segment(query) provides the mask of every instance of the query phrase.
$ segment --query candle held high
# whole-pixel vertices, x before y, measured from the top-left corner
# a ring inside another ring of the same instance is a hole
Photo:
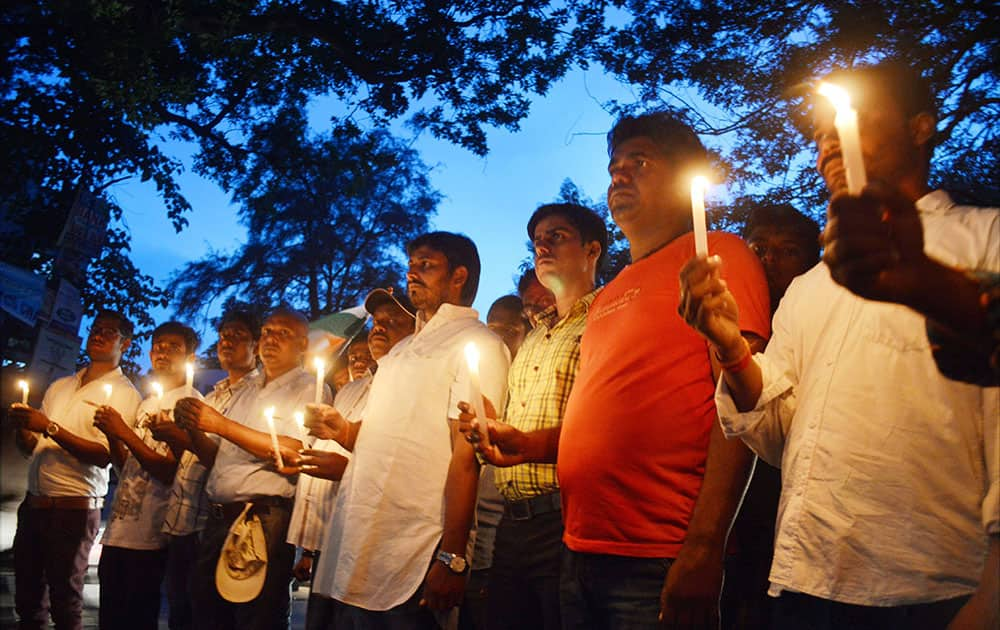
[[[821,95],[829,99],[835,110],[834,125],[837,131],[848,192],[852,195],[859,195],[866,184],[866,176],[859,134],[857,110],[852,107],[850,97],[846,90],[836,85],[824,82],[819,85],[817,91]]]

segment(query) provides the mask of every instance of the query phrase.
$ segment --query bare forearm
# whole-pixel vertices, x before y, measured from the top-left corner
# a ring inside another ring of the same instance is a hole
[[[996,628],[1000,622],[1000,535],[990,535],[989,549],[979,587],[975,593],[948,626],[949,630],[960,630],[976,628]]]
[[[107,466],[111,459],[110,452],[103,444],[82,438],[60,426],[60,430],[50,437],[69,453],[84,463],[100,467]]]
[[[560,426],[533,431],[525,434],[525,462],[540,463],[556,463],[557,460],[559,440],[561,432],[561,424]]]
[[[31,455],[36,447],[39,439],[38,435],[30,431],[22,429],[18,429],[16,433],[16,444],[19,450],[27,457]]]
[[[975,337],[985,333],[986,323],[985,311],[980,306],[980,284],[963,272],[929,259],[919,274],[920,280],[914,283],[915,289],[912,294],[905,297],[904,303],[927,317],[959,334]],[[949,299],[941,299],[942,295],[947,295]]]
[[[451,463],[445,489],[445,517],[441,545],[442,549],[451,553],[465,555],[469,533],[473,524],[479,477],[478,465],[470,446],[463,440],[457,440]]]
[[[121,439],[139,463],[141,467],[157,480],[166,485],[172,484],[177,465],[176,459],[157,453],[147,445],[135,433],[131,433]]]
[[[237,446],[259,458],[266,459],[270,458],[273,447],[270,434],[255,430],[233,421],[227,421],[221,428],[219,435]],[[279,434],[278,439],[280,445],[296,450],[302,449],[301,441]]]
[[[703,483],[690,520],[685,544],[691,543],[708,547],[723,553],[727,534],[734,518],[742,495],[746,487],[754,456],[740,440],[726,440],[717,422],[713,423]]]
[[[191,442],[190,449],[199,460],[202,465],[209,469],[213,467],[216,455],[218,451],[218,444],[203,432],[197,429],[192,429],[188,431],[191,438]]]
[[[353,453],[354,448],[362,423],[363,422],[347,422],[347,426],[343,440],[338,440],[345,449]]]

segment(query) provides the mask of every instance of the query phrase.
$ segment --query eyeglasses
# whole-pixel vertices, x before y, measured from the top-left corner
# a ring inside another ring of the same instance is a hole
[[[92,327],[89,332],[90,336],[98,336],[104,338],[115,338],[122,335],[118,329],[110,327]]]

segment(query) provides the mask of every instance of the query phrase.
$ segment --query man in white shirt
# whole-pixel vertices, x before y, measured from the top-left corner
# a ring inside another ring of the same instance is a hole
[[[273,408],[273,419],[279,442],[286,448],[301,449],[301,430],[294,420],[294,412],[304,409],[315,393],[315,377],[301,368],[307,345],[308,322],[300,313],[280,307],[271,313],[260,331],[260,354],[264,371],[235,399],[227,418],[206,403],[190,398],[180,400],[175,408],[175,417],[183,427],[221,436],[205,488],[211,504],[209,519],[200,542],[197,564],[192,579],[192,600],[195,628],[251,628],[270,629],[288,626],[290,609],[289,586],[294,558],[294,547],[285,542],[295,489],[294,482],[276,471],[271,463],[272,442],[264,411]],[[261,592],[249,602],[236,604],[223,599],[215,586],[216,565],[229,528],[248,503],[253,503],[252,513],[260,518],[267,547],[266,574]],[[331,400],[329,389],[324,386],[324,399]],[[211,455],[198,453],[203,462]]]
[[[178,460],[167,444],[154,438],[148,424],[160,420],[181,397],[201,395],[186,386],[186,363],[194,361],[199,339],[193,329],[178,322],[170,321],[162,324],[153,331],[149,356],[154,380],[162,389],[143,400],[136,415],[136,427],[130,427],[113,407],[103,406],[95,413],[95,425],[108,436],[114,460],[121,457],[119,482],[102,540],[103,546],[98,571],[101,584],[99,618],[100,627],[106,630],[142,628],[153,630],[157,627],[160,607],[160,586],[166,569],[167,537],[162,532],[162,525]]]
[[[793,281],[774,318],[774,333],[765,353],[751,357],[735,326],[736,303],[717,275],[721,260],[693,259],[681,272],[683,316],[714,345],[725,370],[715,397],[726,434],[739,437],[765,460],[782,468],[782,492],[770,582],[776,600],[775,628],[943,628],[955,619],[996,607],[996,594],[983,592],[995,579],[1000,561],[998,390],[952,382],[938,374],[920,317],[904,307],[864,300],[835,283],[824,263]],[[970,269],[1000,270],[1000,215],[996,210],[956,206],[944,191],[931,191],[927,183],[935,125],[933,97],[925,81],[914,71],[891,61],[854,69],[831,80],[847,88],[858,113],[861,147],[868,179],[882,182],[918,208],[926,237],[923,251],[947,264]],[[831,108],[819,102],[815,114],[818,167],[836,201],[845,193],[845,171]]]
[[[166,510],[162,531],[168,536],[168,553],[165,580],[165,587],[169,608],[168,627],[172,630],[186,630],[192,627],[193,616],[189,586],[197,555],[199,537],[208,520],[209,504],[204,488],[209,468],[213,462],[219,440],[218,436],[208,436],[197,430],[187,431],[174,422],[168,420],[150,425],[154,438],[166,442],[179,460]],[[221,368],[227,372],[227,377],[218,382],[206,397],[205,401],[223,415],[227,415],[236,398],[258,374],[256,367],[260,325],[259,317],[245,310],[235,309],[226,312],[221,319],[218,329],[217,357]],[[200,451],[207,460],[204,464],[195,453],[194,440],[203,443]]]
[[[316,575],[317,582],[329,585],[329,593],[336,601],[335,628],[347,629],[389,626],[400,629],[437,627],[431,611],[450,611],[462,600],[468,563],[465,555],[474,513],[479,470],[472,446],[457,434],[458,401],[470,399],[470,378],[465,356],[466,345],[473,342],[480,353],[479,372],[482,394],[495,404],[503,400],[509,359],[502,341],[480,322],[471,306],[478,287],[480,264],[475,246],[466,236],[436,231],[417,238],[409,244],[408,294],[417,311],[416,332],[393,348],[379,363],[361,423],[348,423],[335,413],[340,431],[336,439],[354,454],[345,474]]]
[[[19,508],[14,545],[15,584],[15,606],[21,628],[47,628],[49,613],[57,628],[82,628],[82,589],[90,552],[100,524],[100,509],[108,489],[108,466],[111,456],[108,440],[93,424],[94,405],[101,403],[114,407],[130,425],[134,424],[135,412],[141,397],[119,368],[122,355],[132,342],[133,325],[123,314],[105,310],[98,313],[92,325],[85,348],[91,364],[74,375],[57,380],[47,389],[40,411],[16,403],[10,411],[10,417],[17,427],[17,446],[30,458],[27,497]]]

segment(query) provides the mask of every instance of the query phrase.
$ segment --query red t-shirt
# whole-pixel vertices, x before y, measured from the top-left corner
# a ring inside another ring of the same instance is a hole
[[[686,233],[653,254],[627,267],[597,295],[590,309],[581,345],[580,368],[566,408],[560,440],[557,470],[562,497],[565,526],[564,542],[574,551],[641,557],[675,557],[681,546],[704,473],[710,429],[717,420],[711,367],[707,343],[678,314],[680,268],[695,255],[693,233]],[[760,261],[737,236],[715,231],[708,235],[709,252],[723,257],[722,273],[739,306],[740,329],[769,337],[770,313],[768,285]]]

